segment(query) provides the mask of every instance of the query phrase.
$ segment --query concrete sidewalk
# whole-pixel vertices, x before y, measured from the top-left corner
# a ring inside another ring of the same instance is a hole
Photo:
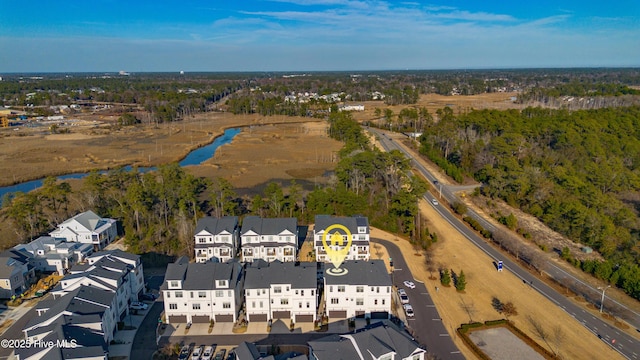
[[[131,353],[132,343],[139,328],[154,303],[144,302],[150,307],[145,311],[138,310],[136,315],[130,313],[123,320],[126,329],[133,328],[129,330],[117,330],[114,336],[113,344],[109,345],[109,357],[120,357],[124,359],[128,359]]]
[[[323,332],[315,332],[313,323],[296,323],[293,331],[291,331],[288,324],[280,320],[273,323],[269,332],[267,322],[249,322],[246,332],[236,333],[233,332],[233,323],[216,323],[209,333],[209,324],[193,324],[187,331],[186,324],[169,324],[161,335],[162,337],[185,336],[229,335],[237,334],[240,335],[280,334],[327,333],[325,334],[346,333],[350,331],[347,319],[329,323],[328,330]],[[361,328],[366,326],[366,319],[356,319],[356,328]]]
[[[14,323],[18,320],[36,305],[38,301],[32,300],[27,300],[20,305],[16,307],[12,307],[4,308],[0,311],[0,336],[4,334],[11,326]],[[5,322],[11,322],[9,323],[5,324]]]

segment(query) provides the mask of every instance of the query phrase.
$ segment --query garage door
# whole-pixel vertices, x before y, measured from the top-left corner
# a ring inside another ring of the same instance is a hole
[[[371,314],[371,318],[374,319],[388,319],[389,317],[387,312],[372,312]]]
[[[274,311],[273,314],[273,319],[288,319],[291,317],[290,312],[291,311]]]
[[[295,320],[295,322],[313,322],[313,315],[296,315]]]
[[[218,322],[234,322],[233,315],[216,315],[215,317],[215,321]]]
[[[364,318],[365,316],[365,311],[357,311],[355,312],[356,318]]]
[[[265,322],[269,319],[268,318],[267,314],[249,314],[249,321],[261,322]]]
[[[170,324],[185,323],[187,323],[187,316],[185,315],[170,315],[168,319]]]
[[[202,316],[193,315],[192,318],[192,323],[209,323],[210,321],[210,317],[207,315],[200,315]]]
[[[335,319],[339,318],[343,319],[347,317],[347,312],[346,310],[344,311],[330,311],[329,313],[329,317],[333,319]]]

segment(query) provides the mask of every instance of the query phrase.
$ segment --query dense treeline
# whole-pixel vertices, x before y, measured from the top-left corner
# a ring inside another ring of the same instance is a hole
[[[535,108],[503,111],[492,110],[474,111],[456,116],[448,108],[442,110],[439,122],[427,128],[421,140],[423,152],[439,159],[457,172],[470,174],[483,183],[482,192],[486,195],[499,198],[539,218],[552,228],[573,240],[595,248],[607,259],[605,264],[597,266],[583,265],[584,270],[592,272],[598,267],[612,271],[599,270],[596,275],[622,288],[633,297],[640,298],[640,219],[638,215],[640,208],[640,107],[627,107],[573,112]]]

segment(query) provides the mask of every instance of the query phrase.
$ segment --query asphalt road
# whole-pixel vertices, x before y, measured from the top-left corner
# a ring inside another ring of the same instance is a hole
[[[24,333],[22,330],[31,319],[37,316],[35,309],[36,308],[32,308],[10,326],[1,337],[3,339],[25,339]],[[14,349],[0,347],[0,359],[5,359],[9,357]],[[47,299],[52,295],[48,294],[42,299]]]
[[[432,205],[438,213],[471,242],[483,251],[496,262],[502,259],[505,271],[510,271],[519,277],[540,293],[573,317],[594,334],[594,341],[604,341],[623,356],[628,359],[640,359],[640,342],[633,337],[621,331],[577,305],[573,303],[537,278],[502,254],[471,230],[442,205]],[[410,158],[417,169],[431,181],[435,179],[426,169],[413,160],[410,154],[384,135],[378,130],[371,131],[379,134],[382,145],[386,149],[398,149],[402,151]],[[430,202],[434,197],[428,193],[424,197]],[[634,327],[640,321],[640,317],[633,319]],[[454,196],[449,201],[453,202],[455,197],[452,193],[447,193],[447,196]],[[443,187],[443,197],[446,191]],[[564,276],[569,275],[564,272]]]
[[[385,246],[394,263],[394,270],[392,278],[394,284],[399,288],[404,288],[409,298],[410,303],[414,309],[415,314],[413,318],[407,318],[407,326],[411,331],[417,342],[424,345],[429,353],[436,355],[440,359],[464,359],[464,357],[454,343],[446,329],[430,296],[426,289],[425,284],[415,280],[399,248],[392,242],[379,239],[372,239],[372,241],[377,242]],[[416,285],[414,289],[409,288],[402,283],[406,280],[412,281]]]

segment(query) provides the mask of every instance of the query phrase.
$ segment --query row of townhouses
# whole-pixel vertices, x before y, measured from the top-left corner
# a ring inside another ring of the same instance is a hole
[[[89,256],[81,263],[75,264],[51,291],[53,298],[39,302],[35,307],[38,316],[31,319],[23,329],[26,340],[37,341],[62,341],[74,339],[77,343],[67,347],[33,348],[16,349],[16,354],[20,359],[41,358],[61,358],[104,359],[110,342],[114,337],[118,325],[129,313],[129,305],[138,299],[144,290],[144,279],[143,268],[140,257],[120,250],[98,251]]]
[[[194,236],[195,244],[195,261],[201,263],[210,261],[225,262],[238,257],[244,262],[250,262],[260,259],[268,262],[277,261],[288,262],[298,260],[298,227],[296,218],[262,218],[255,216],[245,217],[240,228],[238,217],[232,216],[217,218],[207,217],[199,219]],[[367,218],[359,216],[353,217],[337,217],[326,215],[316,215],[313,233],[316,259],[322,262],[328,262],[329,258],[324,248],[322,240],[326,230],[333,234],[339,230],[332,230],[339,224],[341,228],[347,228],[351,234],[351,243],[346,260],[368,260],[370,256],[369,241],[370,230]],[[350,241],[341,229],[342,241],[329,243],[328,236],[324,239],[333,248],[341,248],[346,246]]]
[[[164,283],[161,288],[163,294],[166,322],[175,323],[235,322],[242,311],[247,321],[256,321],[315,322],[323,314],[332,320],[359,317],[387,319],[391,311],[392,281],[382,260],[347,260],[341,266],[340,276],[332,275],[333,265],[313,262],[286,262],[257,260],[250,264],[241,265],[235,261],[223,263],[210,262],[202,263],[190,263],[184,256],[168,266]],[[324,300],[323,313],[318,315],[318,306]]]
[[[101,250],[117,238],[117,227],[114,219],[101,218],[92,211],[88,211],[77,215],[65,221],[47,236],[41,237],[26,244],[20,244],[10,249],[0,253],[0,298],[8,299],[23,293],[35,279],[35,272],[51,273],[56,272],[61,275],[65,274],[75,264],[81,262],[95,251]]]

